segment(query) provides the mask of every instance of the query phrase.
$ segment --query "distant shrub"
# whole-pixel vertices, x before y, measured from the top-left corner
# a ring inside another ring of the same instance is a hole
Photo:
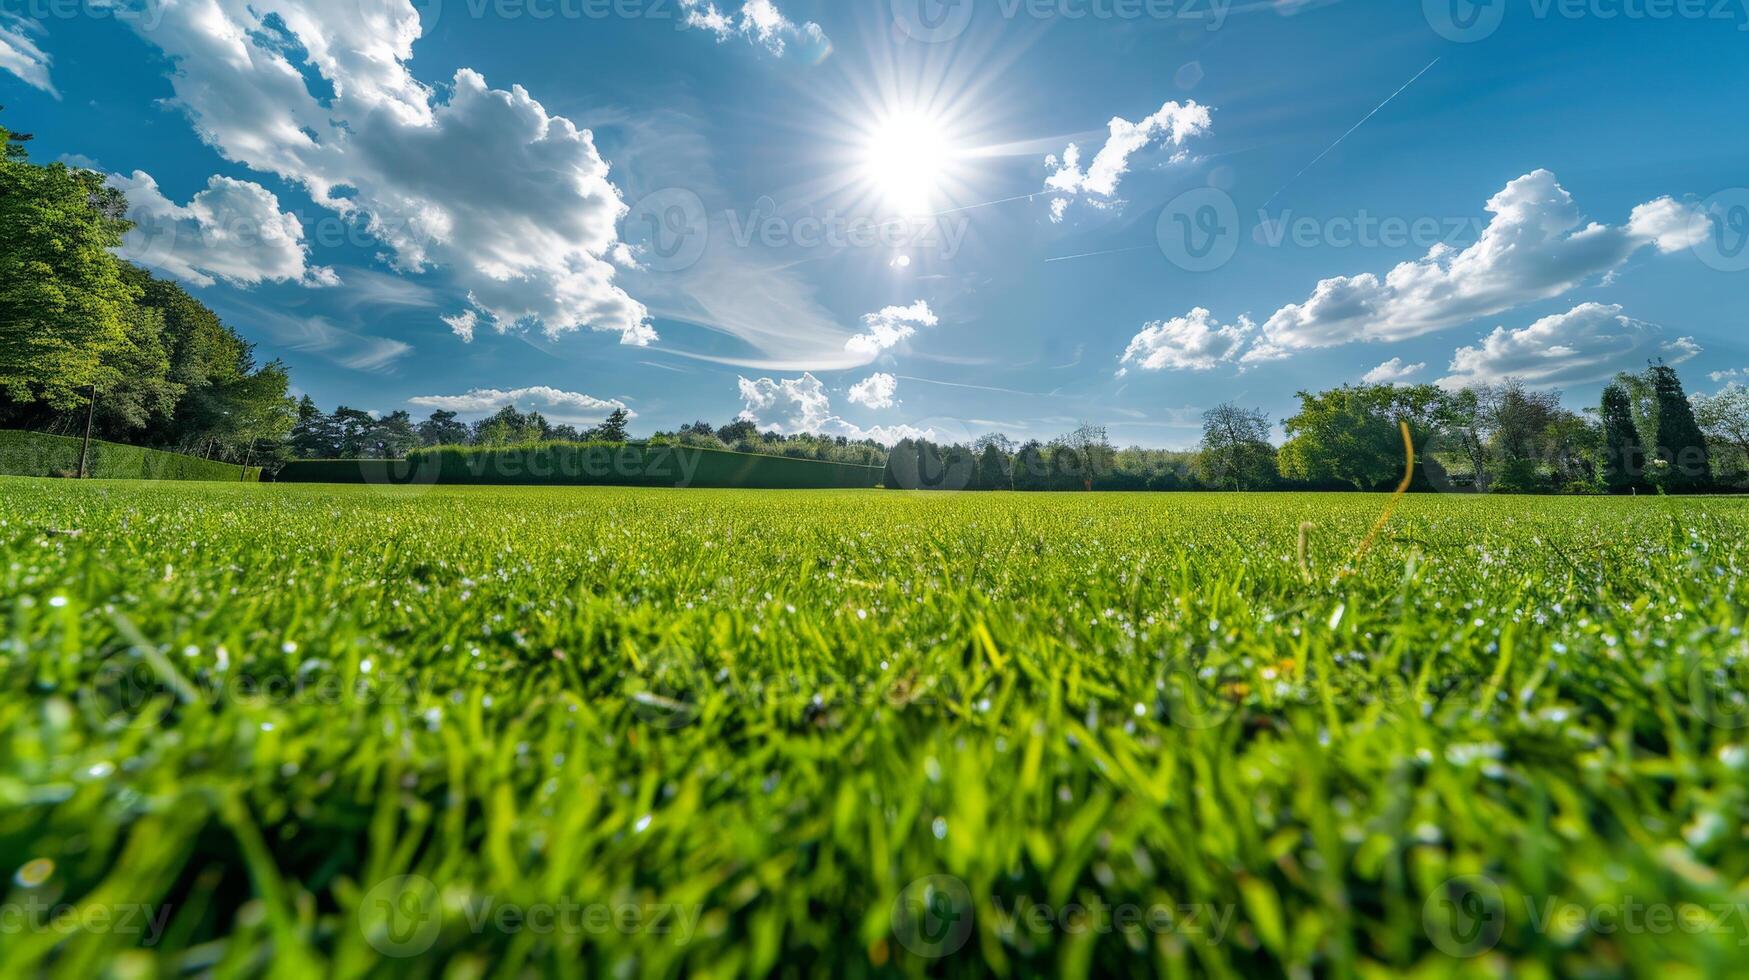
[[[1498,475],[1491,481],[1489,488],[1492,492],[1514,494],[1532,494],[1549,492],[1551,488],[1548,480],[1538,470],[1534,461],[1526,459],[1509,460],[1502,466]]]

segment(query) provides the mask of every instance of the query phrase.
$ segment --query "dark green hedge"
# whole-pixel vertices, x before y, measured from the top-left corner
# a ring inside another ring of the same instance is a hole
[[[240,482],[259,480],[260,468],[217,462],[179,454],[101,441],[92,439],[88,462],[89,477],[103,479],[130,479]],[[0,474],[20,476],[74,476],[78,473],[82,439],[13,430],[0,430]]]
[[[417,451],[404,460],[305,460],[291,462],[279,470],[276,479],[283,482],[360,483],[395,485],[582,485],[778,489],[870,488],[879,484],[882,470],[876,467],[668,445],[547,443],[538,445],[500,448],[452,447]]]

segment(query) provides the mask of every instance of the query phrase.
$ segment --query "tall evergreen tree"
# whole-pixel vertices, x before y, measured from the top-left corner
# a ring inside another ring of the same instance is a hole
[[[889,490],[906,489],[914,489],[915,463],[917,451],[912,439],[906,438],[900,440],[888,450],[882,481],[884,487]],[[913,482],[908,487],[906,473],[908,469]]]
[[[1710,457],[1705,438],[1697,422],[1678,375],[1670,365],[1655,364],[1648,371],[1657,405],[1657,420],[1655,449],[1659,457],[1669,464],[1665,487],[1671,492],[1691,492],[1708,488],[1712,483]]]
[[[1035,491],[1050,489],[1050,475],[1042,444],[1035,440],[1023,444],[1014,457],[1012,465],[1012,488],[1018,491]]]
[[[417,429],[422,445],[429,446],[464,445],[468,442],[469,430],[466,424],[458,420],[457,412],[445,410],[434,410],[425,422],[418,423]]]
[[[1624,493],[1641,485],[1645,471],[1646,455],[1634,423],[1631,398],[1627,390],[1620,384],[1610,384],[1604,388],[1600,411],[1604,435],[1604,458],[1602,470],[1602,482],[1607,490],[1614,493]]]
[[[982,490],[1011,490],[1013,485],[1008,457],[996,442],[992,441],[986,443],[978,463],[978,472],[977,487]]]
[[[593,438],[606,442],[621,443],[627,441],[627,432],[628,412],[622,408],[616,408],[600,425],[595,427],[590,433]]]

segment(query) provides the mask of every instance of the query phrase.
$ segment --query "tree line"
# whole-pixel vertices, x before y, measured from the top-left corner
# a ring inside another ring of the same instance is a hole
[[[41,165],[30,162],[26,146],[31,136],[0,127],[0,411],[0,427],[82,435],[88,424],[98,438],[230,462],[264,464],[284,457],[296,416],[283,363],[257,364],[252,346],[180,287],[114,256],[130,226],[124,196],[104,184],[102,174],[57,163]]]
[[[545,442],[628,442],[628,412],[616,408],[601,424],[581,429],[569,424],[553,424],[537,411],[521,412],[513,404],[473,423],[463,422],[455,411],[436,410],[426,420],[415,422],[409,412],[399,411],[380,416],[342,405],[331,413],[322,413],[313,400],[306,396],[299,400],[288,441],[291,456],[301,459],[400,459],[416,449],[455,446],[510,447]]]
[[[1536,493],[1688,493],[1736,490],[1749,486],[1749,389],[1734,384],[1715,395],[1689,398],[1674,367],[1655,362],[1642,371],[1621,374],[1603,389],[1599,405],[1577,413],[1564,407],[1559,392],[1531,390],[1517,379],[1451,391],[1432,385],[1349,385],[1318,392],[1298,392],[1299,410],[1281,422],[1285,440],[1276,447],[1268,413],[1226,402],[1203,413],[1201,442],[1191,452],[1113,448],[1101,426],[1086,424],[1057,439],[1018,444],[997,433],[967,445],[942,445],[923,439],[902,439],[886,457],[884,483],[888,488],[1050,491],[1097,490],[1388,490],[1402,482],[1407,462],[1401,427],[1407,425],[1415,452],[1410,489]]]

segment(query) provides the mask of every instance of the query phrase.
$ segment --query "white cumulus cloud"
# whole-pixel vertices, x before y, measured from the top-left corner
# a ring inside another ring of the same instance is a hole
[[[1362,377],[1363,382],[1369,384],[1393,384],[1407,380],[1426,368],[1425,361],[1407,365],[1401,357],[1393,357],[1368,371]]]
[[[919,300],[907,307],[889,306],[876,313],[863,316],[864,332],[853,336],[846,343],[846,349],[862,353],[875,353],[892,348],[915,333],[917,327],[932,327],[937,325],[938,319],[925,301]]]
[[[1246,360],[1267,360],[1292,350],[1333,346],[1358,341],[1393,341],[1423,335],[1568,292],[1589,279],[1619,270],[1638,250],[1650,246],[1665,254],[1689,246],[1702,223],[1696,210],[1665,197],[1636,207],[1623,227],[1587,222],[1570,195],[1548,170],[1538,170],[1514,180],[1486,203],[1492,218],[1476,243],[1460,251],[1441,243],[1419,260],[1400,263],[1382,279],[1370,273],[1324,279],[1304,302],[1283,307],[1265,321],[1260,340]]]
[[[465,343],[472,343],[478,323],[478,315],[474,310],[468,309],[452,315],[444,315],[439,318],[451,328],[452,332]]]
[[[1129,168],[1129,159],[1135,153],[1155,144],[1181,147],[1188,138],[1206,133],[1212,125],[1210,110],[1194,101],[1166,101],[1158,111],[1134,123],[1116,116],[1108,124],[1108,139],[1084,171],[1081,166],[1082,150],[1076,143],[1069,144],[1060,159],[1054,154],[1046,158],[1046,165],[1051,171],[1045,182],[1046,189],[1065,196],[1052,200],[1052,221],[1062,221],[1068,198],[1083,192],[1110,203]]]
[[[199,286],[209,286],[219,279],[243,287],[264,282],[298,282],[312,286],[331,286],[340,283],[332,269],[308,265],[309,247],[304,243],[302,225],[294,214],[280,211],[276,195],[257,184],[216,175],[183,206],[169,200],[151,175],[137,169],[129,176],[111,175],[105,183],[121,191],[129,201],[128,217],[136,226],[127,234],[119,253],[121,257]]]
[[[1623,315],[1621,306],[1585,302],[1565,313],[1548,316],[1520,329],[1497,327],[1476,345],[1459,348],[1453,355],[1448,375],[1438,382],[1449,389],[1516,378],[1533,387],[1544,388],[1605,380],[1620,371],[1642,368],[1649,359],[1660,357],[1670,363],[1680,363],[1700,354],[1700,348],[1690,336],[1666,340],[1660,327]]]
[[[886,373],[876,373],[849,388],[848,398],[852,403],[859,404],[871,409],[883,409],[893,407],[896,403],[894,399],[897,387],[897,380],[894,375]]]
[[[1208,309],[1197,307],[1185,316],[1147,324],[1132,338],[1119,363],[1147,371],[1174,370],[1208,371],[1235,359],[1255,328],[1253,323],[1243,316],[1234,324],[1217,323]]]
[[[782,434],[809,433],[826,436],[841,436],[854,440],[871,439],[890,446],[905,438],[936,438],[933,429],[919,429],[906,425],[861,427],[834,415],[824,385],[809,372],[798,377],[783,379],[761,378],[755,380],[742,377],[738,379],[739,392],[745,407],[739,417],[752,421],[763,429],[774,430]]]
[[[471,308],[499,331],[537,322],[550,337],[581,328],[617,333],[625,344],[646,344],[655,339],[646,308],[614,283],[617,221],[627,210],[590,133],[549,112],[523,88],[494,89],[473,69],[459,68],[441,94],[414,77],[407,66],[423,26],[410,0],[164,0],[161,15],[149,31],[145,19],[131,22],[142,38],[169,55],[174,99],[204,140],[228,159],[300,184],[316,203],[362,223],[387,246],[387,260],[405,272],[441,266],[468,295]],[[333,94],[313,92],[304,72],[319,75]]]
[[[459,395],[418,396],[408,399],[410,405],[467,414],[492,412],[510,405],[528,406],[537,405],[568,414],[569,418],[602,419],[615,410],[626,410],[628,417],[637,417],[623,402],[613,399],[601,399],[585,394],[544,386],[532,386],[507,390],[476,388]]]
[[[724,13],[712,0],[679,0],[684,26],[709,32],[721,43],[737,35],[765,48],[773,54],[781,56],[791,41],[803,41],[817,48],[830,44],[821,27],[813,22],[796,23],[788,19],[771,0],[744,0],[737,16]]]

